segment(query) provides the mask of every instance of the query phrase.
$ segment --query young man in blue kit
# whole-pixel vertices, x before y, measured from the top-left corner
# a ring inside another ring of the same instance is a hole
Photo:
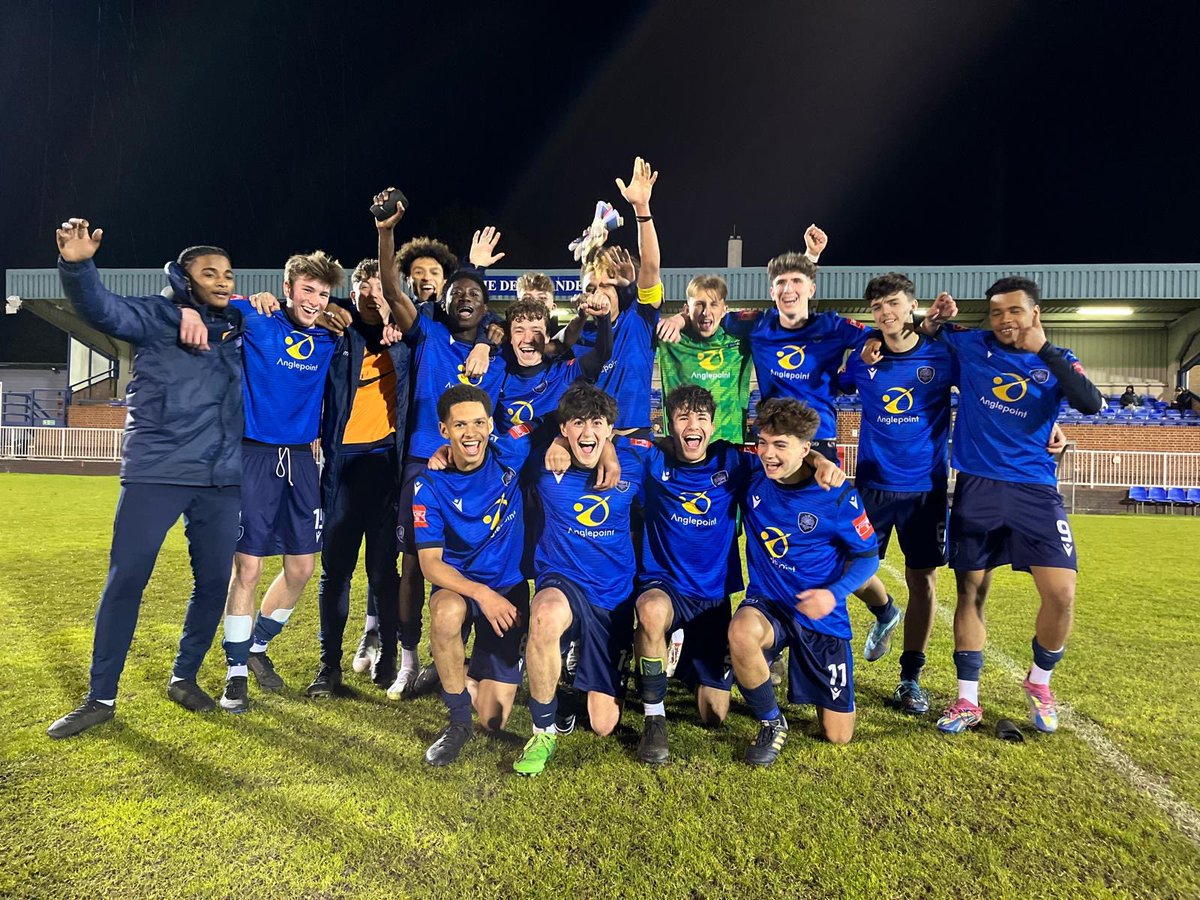
[[[521,484],[518,474],[529,452],[532,423],[520,423],[498,437],[493,435],[492,401],[484,391],[466,384],[448,388],[437,402],[441,433],[449,442],[448,467],[424,472],[415,480],[412,511],[414,538],[424,576],[433,586],[430,599],[431,645],[450,721],[425,753],[426,762],[437,767],[452,763],[473,735],[468,679],[475,684],[474,703],[482,728],[494,732],[503,729],[522,678],[521,651],[528,618],[529,589],[520,567],[525,531]],[[474,627],[475,641],[469,667],[464,675],[466,637]]]
[[[337,339],[327,329],[316,324],[324,316],[332,290],[345,280],[340,264],[320,251],[290,257],[284,268],[284,286],[287,308],[263,315],[247,301],[235,301],[247,324],[243,350],[245,426],[241,527],[224,620],[224,648],[229,669],[221,707],[236,714],[248,709],[247,674],[252,671],[261,690],[278,691],[285,686],[267,654],[268,644],[282,631],[313,571],[323,526],[319,477],[311,446],[318,436],[324,384]],[[257,618],[253,616],[263,557],[283,555],[283,569],[265,592]]]
[[[61,283],[75,310],[97,329],[134,345],[136,376],[129,384],[121,473],[121,489],[114,520],[109,570],[96,615],[89,690],[83,703],[48,727],[50,738],[67,738],[114,718],[118,684],[134,634],[140,604],[166,534],[182,513],[195,580],[167,693],[171,700],[191,711],[211,711],[216,703],[195,681],[219,622],[236,539],[242,472],[241,313],[228,307],[235,280],[228,253],[213,246],[189,247],[167,268],[171,289],[154,297],[128,298],[106,291],[92,260],[102,241],[102,230],[91,231],[87,220],[72,218],[56,231]],[[202,331],[203,352],[192,352],[178,343],[183,308],[193,308]]]
[[[539,775],[555,752],[557,693],[565,641],[577,640],[579,657],[573,687],[586,694],[589,718],[596,735],[609,735],[617,725],[625,690],[626,667],[633,629],[634,604],[632,594],[635,562],[630,530],[631,509],[641,496],[639,458],[629,449],[617,448],[623,478],[612,490],[597,491],[596,470],[611,438],[618,411],[612,398],[587,382],[577,382],[563,395],[558,408],[559,426],[573,463],[565,473],[541,472],[537,482],[544,520],[534,557],[535,582],[526,652],[533,734],[513,768],[522,775]]]
[[[788,698],[791,703],[816,705],[821,732],[832,743],[847,743],[853,735],[855,716],[851,632],[845,598],[855,587],[866,583],[878,567],[878,547],[873,527],[857,492],[849,485],[827,493],[816,484],[806,459],[820,421],[819,414],[797,400],[776,398],[761,405],[756,422],[758,457],[742,499],[749,578],[745,599],[736,611],[729,628],[730,652],[735,676],[748,706],[761,726],[744,759],[751,765],[765,766],[773,763],[787,740],[789,724],[777,706],[768,663],[786,647],[790,649]]]
[[[1005,565],[1032,575],[1041,600],[1032,643],[1033,663],[1024,684],[1033,726],[1044,733],[1057,730],[1057,704],[1049,686],[1052,671],[1062,657],[1072,624],[1077,565],[1077,548],[1057,485],[1055,463],[1046,449],[1063,397],[1078,411],[1095,415],[1105,401],[1071,351],[1050,344],[1041,325],[1040,287],[1026,278],[1002,278],[988,289],[990,331],[939,326],[957,310],[948,294],[924,325],[951,349],[958,365],[960,396],[952,443],[952,464],[958,473],[950,522],[950,564],[956,573],[957,599],[954,624],[958,698],[937,722],[941,731],[954,734],[980,725],[983,716],[977,695],[986,637],[983,609],[995,567]]]

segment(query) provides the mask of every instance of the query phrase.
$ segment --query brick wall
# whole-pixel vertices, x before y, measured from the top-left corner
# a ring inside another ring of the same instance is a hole
[[[1139,450],[1163,452],[1200,452],[1200,427],[1163,426],[1101,425],[1064,425],[1063,430],[1069,440],[1075,440],[1079,450],[1108,449],[1132,451]],[[840,443],[857,444],[860,415],[859,411],[838,411],[838,439]]]
[[[126,411],[125,407],[114,407],[103,404],[74,404],[68,407],[68,427],[122,428],[124,424]]]

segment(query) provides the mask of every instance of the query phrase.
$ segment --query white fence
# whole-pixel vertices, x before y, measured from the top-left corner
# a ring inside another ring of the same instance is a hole
[[[1065,453],[1060,466],[1060,484],[1087,487],[1113,487],[1126,488],[1131,486],[1200,487],[1200,453],[1099,450],[1078,450],[1072,447]],[[94,428],[0,427],[0,459],[95,461],[120,461],[123,432],[119,429]],[[839,444],[845,470],[852,476],[856,472],[857,445]]]

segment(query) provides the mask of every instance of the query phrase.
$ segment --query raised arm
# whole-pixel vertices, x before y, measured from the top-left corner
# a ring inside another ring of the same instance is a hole
[[[380,278],[384,299],[388,303],[395,324],[403,331],[408,331],[414,324],[418,315],[417,308],[402,288],[395,256],[394,227],[404,215],[405,210],[403,204],[398,204],[396,213],[385,220],[375,220],[378,234],[378,251],[380,263]],[[378,204],[385,202],[392,188],[390,188],[375,196],[373,203]]]
[[[1036,354],[1057,379],[1064,395],[1072,407],[1086,415],[1094,415],[1104,407],[1104,399],[1098,389],[1087,377],[1081,365],[1073,355],[1055,346],[1049,342],[1040,323],[1040,307],[1035,307],[1033,313],[1033,324],[1019,335],[1017,345],[1019,349]]]
[[[576,362],[580,367],[580,376],[586,380],[594,382],[599,376],[605,364],[609,362],[613,348],[613,335],[609,301],[603,294],[598,292],[585,298],[580,308],[581,312],[591,316],[596,324],[596,342],[593,348]]]
[[[661,256],[657,234],[650,209],[650,198],[658,175],[645,160],[639,157],[634,160],[632,177],[628,185],[620,178],[616,179],[616,184],[624,198],[632,205],[638,228],[639,251],[641,258],[641,265],[638,274],[638,288],[651,289],[660,283]],[[650,304],[657,307],[661,302],[661,298]]]

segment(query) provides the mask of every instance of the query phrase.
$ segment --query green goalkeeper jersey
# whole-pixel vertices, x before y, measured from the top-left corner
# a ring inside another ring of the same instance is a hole
[[[657,354],[664,400],[675,387],[690,383],[704,387],[712,393],[716,404],[713,440],[725,440],[739,445],[745,441],[750,389],[752,358],[747,344],[720,329],[709,339],[694,338],[684,333],[676,344],[659,343]],[[664,431],[669,433],[669,426],[664,409]]]

